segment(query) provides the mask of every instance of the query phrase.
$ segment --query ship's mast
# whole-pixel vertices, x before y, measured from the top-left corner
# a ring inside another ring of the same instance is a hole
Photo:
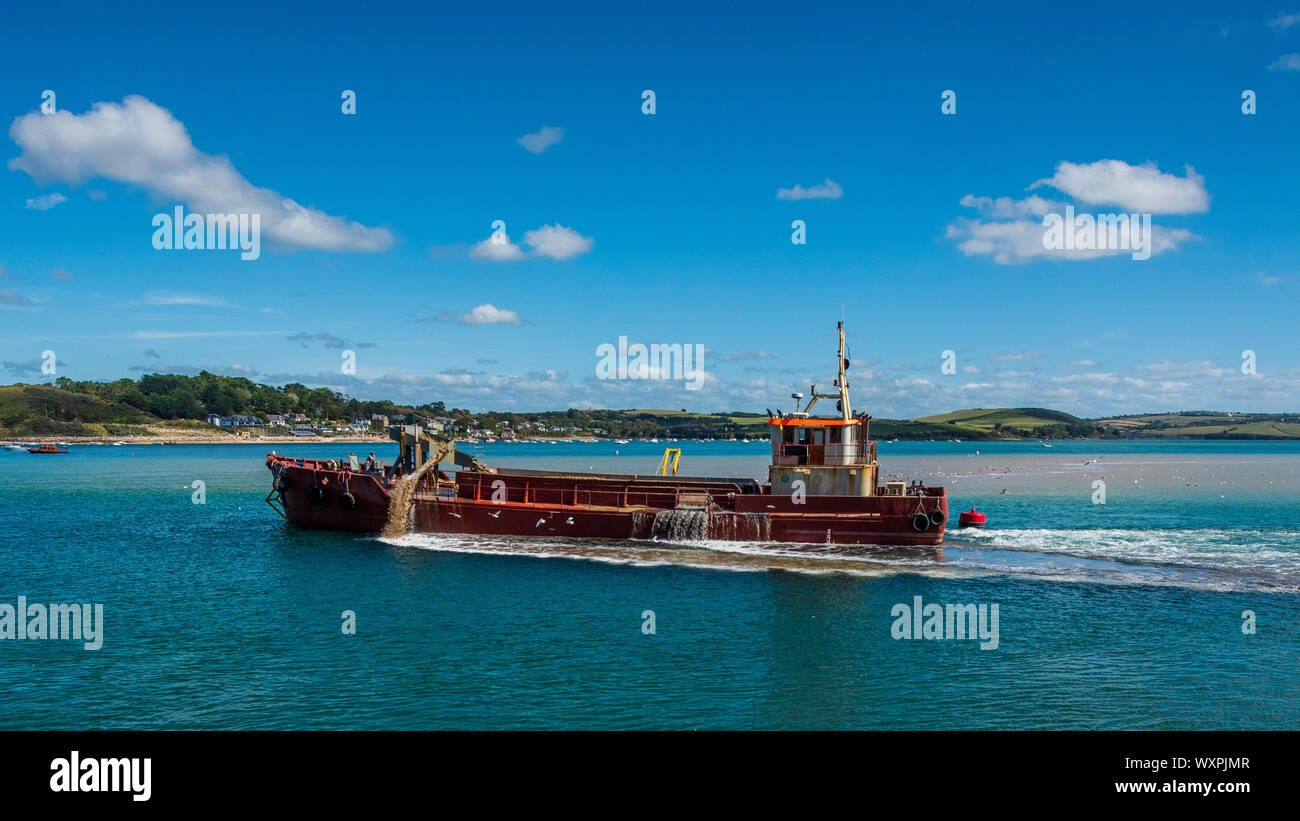
[[[838,324],[839,347],[838,358],[838,373],[837,384],[839,388],[842,417],[845,421],[850,421],[852,417],[846,377],[845,342],[845,335],[842,320]]]
[[[853,418],[849,400],[846,373],[849,364],[846,358],[845,334],[842,320],[838,325],[839,346],[838,355],[838,373],[835,382],[839,389],[838,396],[843,421],[851,421]],[[817,392],[816,385],[811,385],[810,390],[810,398],[802,413],[795,414],[806,418],[810,417],[813,406],[822,398],[836,398],[836,394],[821,394]]]

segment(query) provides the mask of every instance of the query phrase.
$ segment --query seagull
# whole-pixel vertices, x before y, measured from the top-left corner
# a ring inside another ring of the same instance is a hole
[[[574,521],[573,517],[568,517],[566,521],[566,524],[570,525],[574,525]]]
[[[461,514],[453,512],[449,512],[449,516],[450,515],[457,518],[462,518]]]
[[[545,518],[539,518],[539,519],[535,525],[535,527],[540,527],[545,522]]]
[[[492,512],[489,512],[489,516],[493,517],[494,518],[499,518],[500,514],[501,511],[496,511]]]

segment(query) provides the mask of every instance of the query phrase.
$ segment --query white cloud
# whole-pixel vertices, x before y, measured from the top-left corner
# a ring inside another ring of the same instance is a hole
[[[496,243],[491,236],[470,247],[469,256],[476,262],[500,262],[542,258],[561,260],[589,252],[593,246],[594,240],[558,223],[554,225],[544,225],[536,229],[525,232],[522,246],[511,243],[507,234],[500,235],[501,241]]]
[[[1050,407],[1088,418],[1114,414],[1241,405],[1263,410],[1293,409],[1300,386],[1300,366],[1283,375],[1246,377],[1235,371],[1236,363],[1230,359],[1220,367],[1209,362],[1136,364],[1115,371],[1014,376],[1009,372],[992,373],[964,381],[945,376],[934,381],[917,377],[915,373],[892,373],[883,368],[870,375],[858,373],[854,386],[855,406],[880,418],[912,418],[965,407]],[[584,367],[576,378],[564,370],[548,369],[523,374],[487,374],[478,370],[449,367],[432,374],[390,373],[372,380],[337,374],[264,374],[257,379],[272,385],[294,381],[335,388],[358,398],[385,398],[421,404],[432,392],[452,406],[480,409],[507,407],[516,411],[582,408],[684,407],[702,411],[788,407],[790,390],[811,381],[820,383],[817,372],[799,373],[798,378],[784,376],[730,379],[708,372],[700,390],[685,392],[683,379],[655,379],[601,380]]]
[[[1061,376],[1051,377],[1050,381],[1059,384],[1081,383],[1104,384],[1117,384],[1121,379],[1112,373],[1098,372],[1088,372]]]
[[[967,193],[960,202],[961,206],[979,209],[981,214],[998,219],[1004,219],[1030,217],[1042,217],[1048,213],[1059,209],[1059,204],[1034,195],[1021,200],[1014,200],[1008,197],[991,198],[987,197],[978,197]]]
[[[491,304],[485,304],[474,307],[470,312],[459,315],[457,322],[468,325],[511,324],[521,324],[522,320],[518,313],[512,310],[500,309]]]
[[[1292,14],[1282,13],[1276,18],[1267,23],[1270,27],[1280,31],[1285,30],[1294,25],[1300,22],[1300,14]]]
[[[947,227],[946,236],[958,243],[958,248],[968,256],[988,255],[1000,264],[1018,264],[1039,258],[1075,261],[1125,254],[1135,255],[1135,242],[1147,240],[1127,223],[1117,226],[1119,242],[1103,243],[1117,247],[1085,248],[1044,248],[1045,218],[1048,214],[1065,214],[1075,203],[1059,202],[1032,195],[1018,201],[1008,197],[991,198],[967,194],[960,201],[961,206],[977,210],[982,218],[959,217]],[[1153,165],[1133,166],[1117,160],[1103,160],[1088,164],[1060,162],[1053,177],[1037,181],[1030,188],[1052,185],[1084,203],[1118,206],[1145,214],[1176,214],[1199,213],[1209,209],[1209,198],[1202,178],[1188,165],[1185,177],[1162,173]],[[1189,230],[1150,225],[1150,256],[1179,248],[1182,243],[1199,238]]]
[[[778,189],[777,198],[785,200],[824,199],[840,199],[843,195],[843,189],[839,184],[828,178],[822,183],[813,185],[806,189],[797,183],[792,189]]]
[[[525,232],[524,240],[532,249],[532,253],[537,256],[543,256],[558,260],[566,259],[590,251],[593,244],[593,238],[584,237],[575,231],[558,224],[552,225],[545,225],[537,229]]]
[[[271,241],[287,248],[306,248],[336,251],[385,251],[393,245],[393,236],[387,229],[370,227],[306,207],[270,189],[256,187],[239,174],[227,157],[204,154],[195,147],[183,124],[167,110],[136,94],[119,103],[97,102],[89,113],[78,115],[62,110],[48,116],[35,112],[16,118],[9,132],[23,153],[9,162],[9,168],[24,171],[38,181],[58,180],[72,185],[99,178],[140,186],[159,200],[184,202],[194,212],[219,213],[261,213],[262,229]]]
[[[1204,179],[1189,165],[1185,167],[1186,177],[1161,172],[1153,163],[1136,166],[1117,160],[1100,160],[1089,164],[1077,164],[1066,161],[1059,163],[1053,176],[1035,182],[1030,189],[1045,185],[1056,188],[1083,202],[1099,205],[1113,205],[1129,211],[1156,214],[1180,214],[1203,213],[1209,210],[1209,197],[1204,187]]]
[[[513,261],[523,259],[527,256],[519,246],[510,242],[508,235],[502,234],[500,242],[494,241],[494,237],[489,237],[472,246],[469,251],[469,256],[476,261]]]
[[[1040,222],[1025,220],[989,222],[959,218],[948,226],[946,235],[950,239],[959,240],[958,247],[966,256],[988,255],[1001,264],[1018,264],[1040,258],[1058,260],[1078,261],[1131,253],[1122,249],[1046,249],[1043,244],[1044,226]],[[1167,229],[1160,226],[1152,226],[1152,255],[1178,249],[1182,243],[1198,237],[1186,229]]]
[[[1240,371],[1233,368],[1224,368],[1208,360],[1190,361],[1178,361],[1166,360],[1161,362],[1140,366],[1139,371],[1168,378],[1176,378],[1185,379],[1189,378],[1218,379],[1234,375]]]
[[[1300,71],[1300,53],[1289,53],[1281,56],[1269,66],[1269,70],[1280,71]]]
[[[563,128],[544,126],[536,134],[527,134],[519,138],[516,142],[532,153],[537,154],[543,152],[563,139],[564,133]]]
[[[143,299],[143,303],[151,305],[190,305],[210,307],[241,308],[220,297],[200,294],[186,294],[163,291],[154,291],[146,294]]]
[[[1035,352],[1006,352],[994,356],[993,359],[1000,362],[1034,360],[1041,358],[1041,353]]]
[[[32,304],[32,301],[20,295],[10,288],[0,288],[0,306],[5,307],[26,307]]]
[[[30,210],[36,210],[41,211],[53,208],[67,200],[66,196],[60,193],[55,192],[50,194],[26,200],[26,208]]]

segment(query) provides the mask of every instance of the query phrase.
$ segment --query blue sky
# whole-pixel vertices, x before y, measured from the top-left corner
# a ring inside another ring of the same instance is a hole
[[[1300,4],[1182,4],[1164,11],[1102,2],[1082,13],[1047,4],[745,5],[743,12],[701,5],[497,4],[479,13],[454,5],[325,5],[310,14],[230,3],[218,9],[170,4],[128,11],[58,3],[11,10],[0,50],[0,112],[7,122],[0,185],[0,381],[42,381],[41,352],[55,350],[59,376],[100,379],[205,369],[266,381],[330,385],[356,396],[511,411],[577,407],[682,407],[705,411],[789,406],[789,392],[831,382],[835,323],[844,312],[855,363],[851,384],[859,407],[881,416],[914,416],[966,407],[1050,406],[1087,416],[1176,409],[1295,410],[1300,393],[1297,129],[1300,111]],[[1068,204],[1085,213],[1152,212],[1158,250],[1150,256],[1045,253],[1040,219]],[[155,250],[152,219],[180,204],[192,211],[261,213],[263,251],[255,261],[226,250]],[[618,340],[705,345],[708,378],[698,391],[675,379],[597,380],[595,349]],[[482,245],[502,219],[509,246]],[[956,114],[941,114],[942,91],[956,91]],[[56,114],[40,114],[43,90],[55,91]],[[793,220],[805,221],[807,244],[791,243]],[[342,351],[355,352],[356,375],[340,372]],[[341,112],[342,91],[356,91],[356,114]],[[1241,373],[1244,350],[1255,351],[1257,374]],[[1253,90],[1258,113],[1242,114],[1244,89]],[[655,114],[641,112],[644,89],[655,91]],[[956,373],[942,373],[943,351],[955,352]]]

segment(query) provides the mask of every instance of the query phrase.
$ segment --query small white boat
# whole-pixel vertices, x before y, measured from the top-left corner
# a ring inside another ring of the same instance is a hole
[[[10,451],[21,452],[23,448],[18,444],[14,444],[10,443],[4,445],[4,449]]]

